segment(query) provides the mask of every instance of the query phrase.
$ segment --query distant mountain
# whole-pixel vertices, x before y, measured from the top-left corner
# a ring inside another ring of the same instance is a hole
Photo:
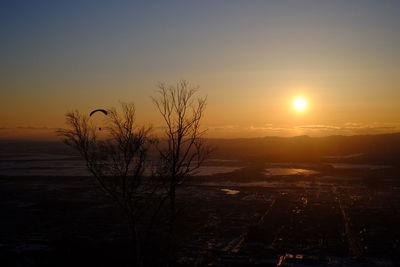
[[[398,164],[400,161],[400,132],[393,134],[371,135],[341,136],[315,137],[304,136],[290,137],[275,137],[228,139],[210,139],[209,142],[218,149],[213,156],[225,158],[262,159],[262,160],[281,161],[335,161],[350,162],[366,162],[384,164]]]
[[[290,137],[273,137],[251,138],[225,139],[208,139],[209,144],[216,148],[212,156],[214,158],[229,159],[239,159],[256,161],[299,162],[313,161],[316,162],[330,162],[367,163],[400,165],[400,133],[393,134],[371,135],[341,136],[315,137],[304,136]],[[60,141],[43,142],[36,141],[0,140],[0,159],[6,157],[11,153],[29,153],[33,152],[38,153],[47,153],[61,155],[78,155],[78,153],[67,146]]]

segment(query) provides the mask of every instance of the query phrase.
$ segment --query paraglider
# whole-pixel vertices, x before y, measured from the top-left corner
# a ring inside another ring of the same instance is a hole
[[[108,112],[106,110],[102,109],[98,109],[91,111],[89,115],[90,118],[94,113],[98,112],[102,112],[104,115],[108,115]],[[101,131],[101,127],[99,127],[100,132]]]
[[[89,116],[91,116],[95,113],[97,112],[101,112],[105,114],[103,115],[108,115],[108,112],[106,110],[102,109],[95,109],[97,110],[93,110],[92,113],[91,111]]]

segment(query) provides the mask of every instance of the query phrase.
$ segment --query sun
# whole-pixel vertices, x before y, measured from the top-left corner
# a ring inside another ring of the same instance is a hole
[[[308,103],[306,99],[302,97],[298,97],[294,99],[292,105],[293,103],[293,109],[296,111],[301,112],[307,109]]]

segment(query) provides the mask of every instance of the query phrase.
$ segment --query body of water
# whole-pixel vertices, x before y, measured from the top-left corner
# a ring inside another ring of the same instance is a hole
[[[365,169],[374,170],[391,168],[393,167],[389,165],[383,165],[365,164],[361,164],[343,163],[327,163],[330,165],[334,168],[337,169]]]
[[[280,168],[266,168],[264,174],[268,176],[279,176],[296,175],[300,175],[307,176],[312,175],[320,173],[314,170],[308,169],[307,169],[283,167]]]
[[[1,153],[0,162],[0,175],[3,176],[88,176],[90,174],[86,167],[85,163],[80,156],[72,155],[64,155],[57,153],[47,153],[31,151],[25,152],[5,152]],[[216,166],[214,165],[210,166],[202,166],[196,171],[195,176],[205,176],[233,172],[243,167],[237,166]],[[219,160],[212,160],[213,164]]]

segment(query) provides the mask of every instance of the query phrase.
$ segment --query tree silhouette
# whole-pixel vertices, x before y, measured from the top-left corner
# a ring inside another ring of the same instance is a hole
[[[165,135],[161,140],[158,150],[160,155],[160,166],[159,173],[163,178],[167,186],[167,192],[169,200],[169,212],[170,230],[172,234],[177,213],[176,206],[176,188],[183,183],[187,177],[195,172],[201,165],[210,153],[211,149],[204,141],[203,136],[206,131],[201,129],[201,123],[206,105],[206,98],[194,98],[197,91],[197,87],[190,87],[188,81],[181,81],[175,86],[169,86],[163,83],[159,85],[158,96],[152,99],[161,114],[164,121]]]
[[[66,122],[69,127],[66,129],[61,129],[57,132],[64,138],[65,143],[78,151],[85,161],[87,168],[96,179],[103,190],[121,209],[127,220],[130,230],[134,248],[133,255],[136,263],[140,262],[141,247],[140,237],[137,228],[139,219],[145,210],[144,197],[154,191],[151,181],[145,181],[145,177],[146,161],[151,141],[148,136],[150,129],[149,127],[137,127],[135,117],[135,108],[133,104],[129,104],[121,103],[122,110],[120,113],[114,108],[107,110],[108,115],[106,116],[107,126],[101,133],[106,133],[105,137],[100,138],[96,127],[90,123],[90,118],[75,111],[66,114]]]

